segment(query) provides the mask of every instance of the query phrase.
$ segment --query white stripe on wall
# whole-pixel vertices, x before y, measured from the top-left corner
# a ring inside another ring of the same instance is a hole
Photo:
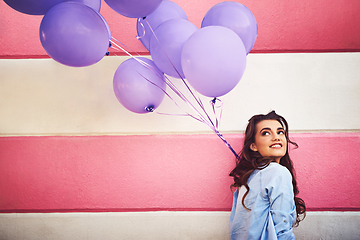
[[[83,68],[75,68],[62,65],[51,59],[0,59],[0,135],[61,135],[120,134],[179,133],[197,133],[212,132],[207,126],[189,117],[166,116],[153,113],[145,114],[136,114],[127,110],[116,100],[112,87],[113,76],[119,64],[129,57],[106,57],[97,64]],[[360,83],[359,79],[360,67],[360,53],[287,53],[283,54],[249,54],[245,74],[235,89],[221,98],[224,104],[221,125],[221,132],[235,132],[243,130],[249,117],[258,113],[265,113],[274,109],[289,121],[291,130],[307,131],[312,130],[352,130],[360,129]],[[158,110],[169,113],[181,113],[170,99],[166,98]],[[211,99],[204,98],[205,104]],[[180,79],[173,79],[178,84]]]
[[[0,239],[13,240],[44,240],[42,239],[53,240],[67,239],[109,240],[113,239],[142,240],[140,239],[153,240],[165,239],[178,240],[192,239],[199,240],[205,239],[210,240],[224,240],[228,239],[228,228],[229,212],[124,212],[116,213],[111,212],[107,213],[18,213],[0,214]],[[356,240],[360,239],[360,212],[308,212],[306,219],[300,223],[300,227],[293,229],[297,240],[325,239],[328,240],[348,240],[352,239]]]

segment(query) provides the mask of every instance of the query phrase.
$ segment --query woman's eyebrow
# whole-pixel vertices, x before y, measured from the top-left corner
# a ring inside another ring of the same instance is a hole
[[[271,131],[271,128],[267,127],[266,127],[262,129],[261,128],[260,133],[266,130]],[[279,128],[276,129],[278,130],[284,130],[284,128],[283,127],[279,127]]]
[[[262,129],[261,128],[260,133],[265,130],[267,130],[271,131],[271,129],[272,128],[266,127]]]

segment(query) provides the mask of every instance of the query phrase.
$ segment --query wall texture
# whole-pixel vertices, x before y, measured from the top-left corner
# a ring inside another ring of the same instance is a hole
[[[227,147],[208,126],[189,117],[155,114],[136,114],[128,111],[117,101],[112,89],[112,81],[116,68],[129,57],[111,48],[111,54],[94,65],[82,68],[73,68],[62,65],[49,58],[41,46],[37,35],[41,17],[18,13],[1,1],[0,7],[0,239],[100,239],[175,239],[227,239],[227,222],[232,199],[228,174],[234,164],[234,157]],[[255,14],[259,29],[258,38],[252,51],[247,57],[246,71],[239,84],[229,93],[221,98],[223,105],[220,128],[225,138],[236,151],[240,151],[244,128],[251,115],[267,112],[274,109],[288,120],[292,139],[299,144],[299,148],[291,151],[297,173],[301,197],[306,201],[309,213],[306,219],[295,232],[298,239],[360,239],[359,184],[360,105],[360,34],[358,30],[360,2],[355,0],[347,1],[255,1],[240,1]],[[102,2],[101,12],[109,24],[113,36],[136,52],[148,57],[148,52],[136,38],[136,19],[123,18]],[[199,27],[206,11],[220,1],[211,0],[183,1],[174,1],[182,7],[192,22]],[[174,114],[183,113],[167,97],[157,111]],[[213,116],[208,102],[212,100],[201,96],[208,114]],[[177,79],[172,79],[179,88],[186,91]]]

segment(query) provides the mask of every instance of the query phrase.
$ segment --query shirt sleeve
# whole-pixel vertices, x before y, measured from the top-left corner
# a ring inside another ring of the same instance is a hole
[[[267,198],[270,204],[270,214],[272,218],[278,239],[295,239],[295,237],[292,230],[292,226],[295,220],[296,216],[296,210],[294,200],[293,188],[292,183],[292,177],[289,171],[284,167],[279,165],[269,169],[268,174],[267,173],[268,178],[264,180],[265,188],[263,188],[263,197]]]

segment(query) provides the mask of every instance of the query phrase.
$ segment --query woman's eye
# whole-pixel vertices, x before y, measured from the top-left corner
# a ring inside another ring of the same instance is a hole
[[[264,131],[264,133],[263,131],[261,135],[263,136],[266,136],[270,134],[269,132]]]
[[[283,131],[279,131],[278,133],[279,135],[284,134],[286,133]]]

